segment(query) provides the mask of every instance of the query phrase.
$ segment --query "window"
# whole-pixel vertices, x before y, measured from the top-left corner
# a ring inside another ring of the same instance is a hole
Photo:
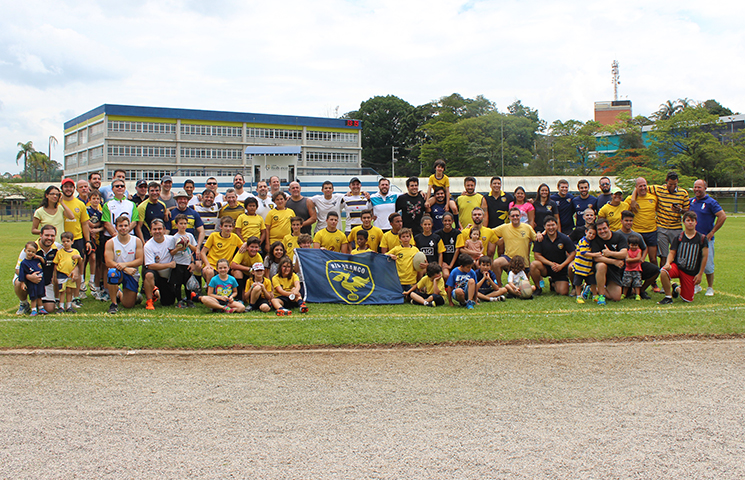
[[[78,162],[80,166],[84,166],[88,164],[88,150],[84,150],[78,154]]]
[[[78,131],[78,143],[81,144],[87,143],[88,139],[88,132],[86,128],[84,128]]]
[[[115,156],[138,157],[168,157],[172,158],[176,156],[176,147],[148,146],[113,145],[108,146],[108,156]]]
[[[99,146],[101,147],[97,147],[90,150],[90,159],[92,160],[97,159],[103,157],[103,146]]]
[[[128,132],[154,134],[176,134],[176,124],[166,123],[144,122],[116,121],[108,121],[108,130],[111,132]]]
[[[71,155],[65,156],[65,168],[69,168],[76,167],[77,165],[77,154],[73,154]]]
[[[301,140],[302,136],[302,131],[300,130],[276,129],[262,128],[247,128],[247,137],[252,138],[283,139],[281,140]]]
[[[306,152],[306,160],[309,162],[320,162],[343,163],[357,163],[357,154],[329,152]]]
[[[90,135],[91,137],[103,134],[104,128],[104,124],[105,123],[101,122],[94,125],[90,126]]]
[[[242,127],[209,125],[201,125],[181,124],[181,134],[184,135],[218,136],[235,137],[242,137]]]
[[[344,143],[357,143],[358,139],[358,133],[352,133],[329,132],[321,131],[314,131],[308,130],[306,138],[309,141],[343,142]]]
[[[217,159],[238,160],[242,159],[242,149],[228,149],[206,148],[181,148],[181,158],[192,158]]]
[[[77,145],[78,141],[78,137],[77,132],[73,133],[72,133],[65,136],[65,148],[67,148],[74,145]]]

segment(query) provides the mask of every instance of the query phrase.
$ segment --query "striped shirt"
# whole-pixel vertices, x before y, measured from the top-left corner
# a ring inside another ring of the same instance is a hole
[[[681,216],[683,211],[688,210],[690,206],[690,199],[687,192],[679,187],[674,193],[670,193],[665,185],[659,186],[649,186],[649,192],[657,197],[657,228],[674,229],[682,229]],[[675,204],[681,205],[681,213],[674,213],[671,206]]]
[[[677,237],[673,239],[670,249],[676,252],[674,261],[681,271],[691,276],[697,275],[700,271],[702,262],[704,258],[702,254],[704,248],[708,248],[708,242],[705,236],[695,231],[693,238],[688,238],[684,231]]]
[[[590,244],[584,236],[577,245],[574,263],[575,274],[586,277],[592,273],[593,265],[593,259],[587,255],[591,250]]]

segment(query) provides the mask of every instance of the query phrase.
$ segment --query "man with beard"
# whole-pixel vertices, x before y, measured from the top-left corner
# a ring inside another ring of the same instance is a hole
[[[396,211],[401,212],[403,227],[411,229],[414,236],[422,232],[420,223],[425,211],[425,202],[424,197],[418,189],[419,181],[418,177],[409,177],[406,182],[407,193],[398,196],[395,206]]]
[[[556,218],[548,215],[544,220],[544,226],[545,233],[541,241],[534,244],[534,260],[530,265],[530,276],[537,287],[544,277],[550,277],[552,286],[555,292],[560,295],[568,295],[570,287],[568,275],[568,268],[575,258],[575,246],[569,237],[558,231]],[[539,286],[534,293],[539,295],[542,291]]]
[[[611,187],[611,182],[609,178],[604,176],[600,178],[599,182],[599,186],[602,193],[598,196],[596,201],[595,210],[598,211],[606,204],[611,202],[612,198]]]
[[[557,203],[561,226],[560,224],[561,234],[570,235],[574,228],[574,213],[573,196],[568,193],[569,189],[569,184],[567,180],[561,178],[557,185],[558,192],[551,195],[550,199]]]
[[[472,209],[470,226],[462,230],[456,241],[456,257],[463,253],[467,254],[473,257],[479,254],[493,257],[498,239],[493,230],[487,227],[483,224],[484,220],[484,211],[479,207]],[[465,244],[470,237],[471,232],[473,228],[480,228],[480,238],[483,247],[481,252],[472,252],[466,249]]]
[[[526,262],[526,267],[529,260],[532,241],[542,241],[542,234],[536,232],[529,224],[520,222],[521,213],[520,209],[516,207],[512,207],[508,212],[510,223],[506,223],[497,227],[493,230],[494,234],[500,239],[504,239],[505,253],[494,260],[492,266],[492,270],[496,273],[498,284],[502,286],[502,274],[503,270],[508,268],[511,261],[515,256],[521,256]]]
[[[42,299],[42,304],[45,310],[49,313],[55,312],[55,298],[58,294],[55,283],[53,280],[54,264],[53,262],[58,250],[62,248],[62,245],[55,242],[56,234],[56,230],[54,226],[50,225],[45,225],[41,227],[40,236],[36,242],[38,247],[37,255],[43,258],[41,276],[37,273],[32,275],[27,275],[26,279],[34,283],[38,283],[42,282],[45,287],[45,293]],[[18,310],[15,314],[20,315],[30,312],[30,308],[27,298],[27,292],[22,288],[23,283],[18,278],[18,270],[21,262],[27,258],[24,247],[21,251],[16,267],[13,279],[14,291],[20,302]]]
[[[291,197],[287,200],[287,208],[293,210],[297,216],[303,219],[303,223],[301,229],[301,233],[305,233],[310,234],[312,225],[316,222],[316,212],[313,203],[310,198],[306,198],[301,195],[301,187],[298,181],[294,181],[289,184],[288,189]]]
[[[511,193],[505,192],[501,190],[502,182],[500,177],[495,176],[491,178],[490,185],[491,190],[489,195],[485,197],[487,206],[488,220],[488,228],[494,228],[505,223],[508,219],[509,204],[514,201],[514,197]]]
[[[660,266],[664,264],[667,260],[669,252],[669,248],[675,238],[678,238],[683,231],[681,219],[681,215],[690,209],[690,200],[687,191],[678,187],[678,182],[679,178],[677,173],[671,171],[667,174],[665,185],[647,187],[650,194],[657,196],[657,209],[656,213],[657,227],[657,237],[658,255],[661,260]]]
[[[461,229],[466,228],[471,222],[471,213],[473,209],[477,207],[481,208],[484,213],[484,222],[487,226],[489,221],[486,199],[480,194],[475,192],[476,184],[476,178],[469,176],[464,179],[464,192],[458,197],[456,202],[458,207],[459,215],[459,221]]]
[[[216,227],[221,206],[214,203],[214,192],[209,189],[205,189],[202,194],[202,200],[192,208],[198,213],[202,221],[205,234],[207,238],[212,232],[216,231]]]
[[[443,187],[436,186],[433,190],[434,194],[426,201],[425,206],[427,212],[432,219],[433,223],[433,231],[437,231],[443,229],[443,224],[442,220],[443,216],[446,212],[446,193]],[[457,219],[458,209],[455,200],[449,200],[449,210]]]
[[[237,199],[240,203],[244,203],[246,199],[253,196],[250,192],[244,189],[245,181],[244,177],[241,173],[237,173],[234,177],[233,182],[233,187],[236,193]]]
[[[597,198],[589,194],[589,190],[590,186],[588,181],[585,179],[581,179],[577,185],[579,195],[572,198],[572,203],[576,217],[576,226],[577,228],[585,226],[584,213],[588,208],[592,208],[596,213],[598,209],[596,208]],[[608,187],[608,191],[610,191],[610,187]]]
[[[74,301],[76,307],[81,307],[80,298],[81,286],[85,285],[85,262],[88,255],[94,250],[90,240],[90,232],[88,222],[90,219],[85,203],[79,199],[75,197],[76,189],[76,184],[74,180],[67,178],[61,182],[61,202],[69,208],[74,214],[74,218],[65,218],[65,231],[69,232],[73,234],[73,242],[72,247],[78,251],[82,258],[77,267],[79,275],[79,279],[73,293]],[[87,288],[83,287],[83,291]]]
[[[617,232],[621,233],[628,242],[630,236],[636,234],[640,239],[639,247],[642,251],[641,258],[644,259],[647,253],[647,249],[650,248],[646,243],[646,238],[641,234],[633,229],[633,225],[636,223],[635,219],[635,215],[632,211],[626,210],[621,213],[622,220],[621,227]],[[660,270],[655,263],[642,261],[641,266],[641,278],[644,283],[640,288],[640,297],[646,300],[651,299],[645,290],[651,285],[654,284],[660,272]]]
[[[269,189],[268,185],[266,181],[258,181],[257,184],[257,193],[256,198],[258,202],[258,207],[255,213],[265,219],[267,215],[275,206],[275,205],[270,196],[268,196]]]
[[[643,241],[646,245],[649,261],[657,266],[657,252],[658,248],[657,235],[657,204],[658,200],[656,196],[649,192],[647,182],[643,177],[638,177],[635,183],[635,191],[624,200],[630,205],[630,209],[634,214],[633,231],[641,235]]]
[[[156,182],[151,182],[148,186],[148,195],[147,200],[141,203],[138,207],[139,224],[137,229],[140,240],[145,244],[151,237],[151,225],[154,220],[159,220],[163,222],[167,222],[169,218],[169,213],[166,204],[160,200],[161,185]]]
[[[88,179],[90,190],[100,190],[102,182],[101,181],[101,174],[97,172],[93,172],[89,174]],[[101,199],[101,204],[104,204],[103,195]]]
[[[390,181],[386,178],[381,178],[378,183],[379,191],[370,196],[370,201],[372,206],[375,226],[379,228],[384,232],[390,231],[391,226],[388,220],[389,216],[396,211],[396,201],[399,194],[390,192]]]
[[[622,290],[622,279],[628,245],[625,237],[620,233],[611,231],[607,219],[599,218],[596,222],[597,235],[590,243],[591,251],[588,255],[592,257],[595,265],[598,294],[597,305],[606,305],[606,299],[617,301],[621,300]]]
[[[146,297],[146,310],[154,310],[154,300],[159,299],[162,306],[169,306],[175,304],[175,294],[169,282],[171,271],[177,266],[171,253],[176,247],[174,237],[166,234],[165,223],[159,219],[154,219],[149,227],[153,235],[143,246],[145,271],[144,272],[143,287]],[[156,286],[160,295],[155,295]]]

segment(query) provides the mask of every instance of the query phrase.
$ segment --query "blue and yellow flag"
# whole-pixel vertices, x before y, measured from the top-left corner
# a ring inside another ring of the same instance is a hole
[[[377,304],[403,304],[403,292],[395,264],[388,256],[371,252],[355,255],[351,255],[316,249],[296,249],[295,254],[299,256],[299,261],[304,280],[307,301],[318,303]]]

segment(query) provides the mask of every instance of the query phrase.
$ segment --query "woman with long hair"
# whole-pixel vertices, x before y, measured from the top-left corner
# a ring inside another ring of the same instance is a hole
[[[518,186],[514,191],[515,200],[509,204],[509,208],[517,207],[521,212],[520,223],[526,223],[532,226],[535,224],[534,219],[535,213],[535,209],[533,205],[527,201],[525,189],[521,186]]]
[[[266,270],[266,277],[271,280],[279,271],[279,262],[286,254],[286,249],[281,241],[274,241],[271,245],[268,253],[264,261],[264,263]]]
[[[538,188],[536,200],[533,205],[535,209],[535,218],[533,227],[536,232],[542,231],[544,230],[543,226],[545,218],[549,216],[555,216],[558,225],[561,225],[559,217],[558,206],[555,201],[550,199],[551,194],[549,186],[543,182]]]
[[[55,186],[49,186],[45,191],[41,205],[34,213],[31,233],[34,235],[40,235],[42,226],[51,225],[56,228],[56,242],[61,242],[60,236],[65,230],[65,218],[71,219],[75,219],[75,215],[70,208],[60,201],[61,195],[60,189]]]

